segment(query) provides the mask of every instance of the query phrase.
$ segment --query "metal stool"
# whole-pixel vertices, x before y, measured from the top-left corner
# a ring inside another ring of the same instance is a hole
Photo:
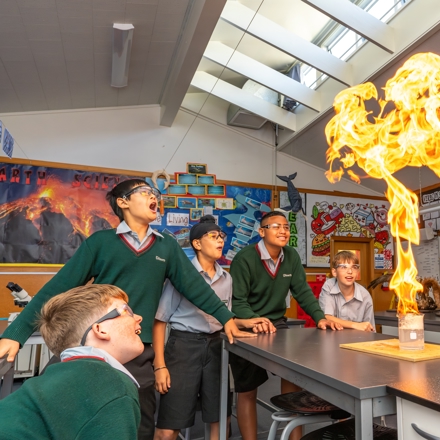
[[[271,398],[271,403],[284,411],[278,411],[272,414],[272,423],[267,440],[275,440],[276,434],[278,427],[281,422],[288,422],[281,434],[280,440],[287,440],[292,430],[299,426],[312,423],[329,422],[335,423],[340,419],[351,417],[349,413],[341,409],[313,394],[306,391],[302,391],[278,395]]]
[[[314,431],[302,437],[302,440],[355,440],[355,419],[353,418],[348,420],[331,425]],[[380,440],[397,440],[397,430],[392,428],[381,426],[382,425],[373,424],[373,438]]]
[[[3,376],[3,381],[0,390],[0,400],[8,396],[12,392],[14,375],[14,362],[7,362],[6,358],[0,358],[0,380]]]

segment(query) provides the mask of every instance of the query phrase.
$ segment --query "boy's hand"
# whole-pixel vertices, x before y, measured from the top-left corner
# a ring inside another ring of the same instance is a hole
[[[224,330],[227,336],[228,340],[231,345],[234,341],[233,337],[241,338],[250,338],[255,337],[258,335],[247,332],[240,331],[234,321],[235,320],[231,318],[230,320],[226,322],[224,326]]]
[[[272,323],[268,318],[258,317],[259,318],[241,319],[235,319],[237,326],[244,328],[251,328],[254,333],[275,333],[276,329]]]
[[[330,328],[333,330],[343,330],[343,326],[341,324],[327,320],[328,319],[322,319],[318,322],[317,326],[319,329],[323,329]]]
[[[374,329],[370,322],[363,322],[359,323],[357,322],[353,322],[352,327],[354,329],[364,331],[369,331],[374,332]]]
[[[171,381],[169,372],[167,368],[163,368],[156,371],[155,374],[156,381],[155,382],[155,389],[161,394],[166,394],[171,386]]]
[[[9,362],[13,362],[19,350],[20,346],[19,342],[18,342],[14,340],[7,339],[3,339],[1,340],[0,341],[0,358],[4,357],[7,353],[8,354],[7,361]]]

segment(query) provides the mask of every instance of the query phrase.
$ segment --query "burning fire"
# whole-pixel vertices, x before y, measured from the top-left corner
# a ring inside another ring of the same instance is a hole
[[[388,186],[386,196],[391,204],[388,216],[388,221],[392,235],[396,238],[398,265],[389,285],[399,297],[398,314],[419,313],[415,298],[417,292],[422,290],[422,286],[416,279],[417,271],[410,243],[419,244],[418,213],[418,197],[393,176],[395,172],[407,166],[429,166],[440,178],[440,57],[432,53],[421,53],[410,58],[385,85],[385,99],[378,100],[381,110],[377,117],[368,116],[372,113],[366,110],[365,101],[378,98],[377,90],[372,83],[362,84],[345,90],[338,94],[334,101],[335,115],[327,125],[325,131],[329,148],[326,153],[330,168],[326,173],[328,180],[333,183],[340,180],[344,172],[343,168],[333,171],[334,160],[339,160],[346,169],[356,164],[370,177],[385,180]],[[350,177],[359,183],[361,178],[351,170],[347,170]],[[401,238],[409,241],[408,251],[404,251],[401,245]],[[387,105],[394,108],[386,114],[385,110]]]
[[[12,202],[1,205],[0,214],[0,218],[4,218],[9,214],[16,210],[25,212],[26,219],[31,220],[35,227],[40,231],[40,216],[42,212],[48,210],[54,213],[61,213],[71,222],[73,229],[87,237],[93,232],[93,219],[99,217],[107,221],[112,227],[116,227],[119,222],[117,218],[112,212],[101,191],[89,190],[84,190],[85,197],[78,201],[78,189],[68,184],[64,184],[55,177],[51,175],[47,180],[47,184],[36,192],[25,198]]]

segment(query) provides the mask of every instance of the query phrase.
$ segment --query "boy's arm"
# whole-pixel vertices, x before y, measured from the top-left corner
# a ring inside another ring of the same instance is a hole
[[[155,353],[154,366],[154,371],[156,380],[155,387],[158,392],[162,394],[166,394],[171,386],[171,382],[169,372],[166,366],[164,354],[165,340],[166,327],[167,323],[159,320],[155,318],[153,326],[153,348]]]
[[[75,287],[86,284],[92,276],[93,257],[86,240],[80,247],[72,257],[56,275],[47,283],[40,290],[12,323],[7,328],[0,341],[0,358],[8,353],[8,362],[13,361],[18,350],[36,329],[35,324],[36,319],[42,307],[51,297]]]
[[[231,264],[230,271],[233,281],[233,289],[232,308],[234,313],[241,318],[247,319],[260,317],[252,309],[249,304],[248,299],[251,288],[250,285],[251,275],[249,266],[243,259],[238,256],[234,258]]]
[[[233,318],[234,314],[229,311],[225,305],[199,274],[186,255],[174,239],[167,237],[168,244],[171,248],[169,254],[170,257],[167,266],[167,271],[166,276],[171,282],[176,290],[192,303],[206,313],[213,316],[223,325]]]
[[[370,322],[366,321],[367,322],[357,322],[346,320],[339,318],[326,314],[325,316],[328,321],[334,322],[340,324],[343,328],[354,329],[362,331],[374,331],[374,329]]]
[[[238,328],[251,329],[256,333],[275,333],[276,329],[268,318],[258,317],[260,318],[243,319],[235,318],[234,320]]]
[[[368,321],[371,325],[373,329],[372,331],[375,331],[375,324],[374,311],[373,304],[371,296],[369,296],[367,300],[368,302],[367,306],[364,313],[363,322]]]

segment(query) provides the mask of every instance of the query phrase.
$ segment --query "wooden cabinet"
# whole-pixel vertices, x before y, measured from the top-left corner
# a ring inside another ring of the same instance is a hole
[[[398,435],[398,440],[413,440],[430,439],[434,440],[440,438],[440,412],[434,410],[398,397],[396,397],[397,409]],[[418,434],[411,425],[414,424],[423,432],[428,436]]]

